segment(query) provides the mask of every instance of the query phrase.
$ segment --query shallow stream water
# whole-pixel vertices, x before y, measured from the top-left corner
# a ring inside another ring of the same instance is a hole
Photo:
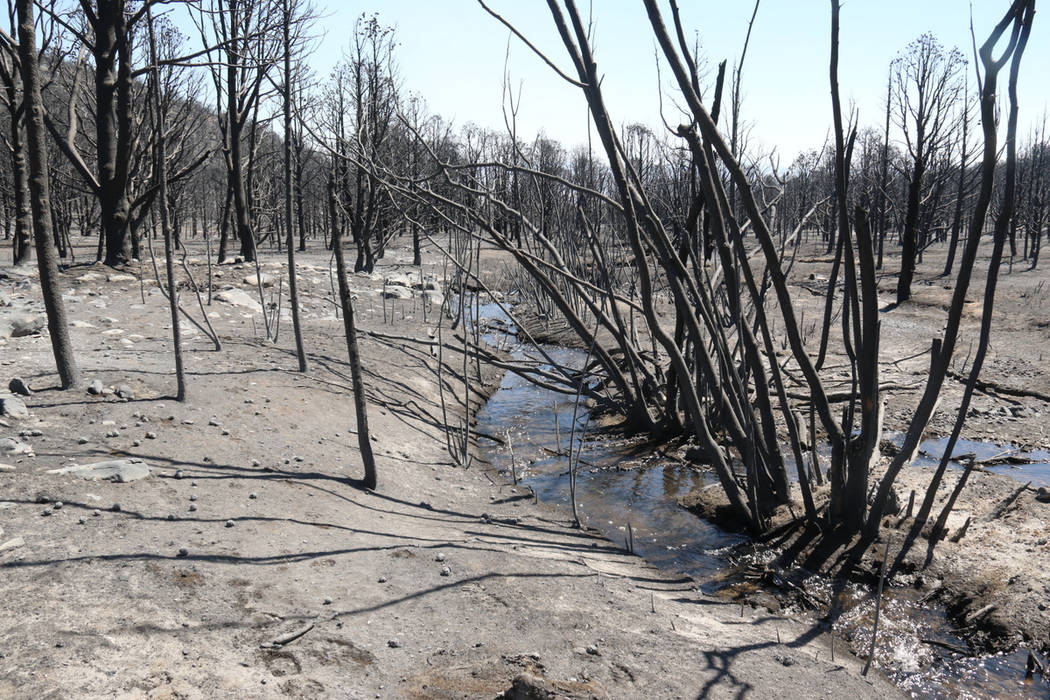
[[[677,501],[693,489],[717,483],[713,473],[662,453],[641,439],[597,437],[588,431],[589,415],[582,404],[574,416],[574,398],[540,388],[509,372],[478,416],[478,430],[507,441],[502,445],[482,440],[484,457],[509,480],[515,478],[532,488],[540,500],[556,504],[571,512],[567,453],[571,438],[574,449],[582,447],[577,476],[577,507],[582,521],[660,568],[690,575],[707,591],[734,583],[729,553],[747,537],[725,531],[681,508]],[[877,663],[907,693],[917,697],[970,698],[1047,698],[1050,694],[1047,679],[1024,680],[1027,651],[973,658],[950,650],[966,648],[966,642],[954,633],[942,609],[919,602],[919,594],[911,588],[890,586],[885,593],[876,654]],[[855,650],[867,651],[874,609],[873,597],[867,588],[850,584],[836,594],[845,609],[833,628]],[[1034,464],[1000,466],[995,468],[1034,485],[1050,484],[1050,454],[1031,453]],[[977,452],[980,460],[1010,452],[1009,447],[966,442],[956,446],[955,455]],[[557,363],[582,366],[585,352],[547,346],[546,350]],[[931,440],[923,443],[917,464],[936,463],[948,441]],[[805,587],[829,601],[834,594],[829,580],[815,575],[805,582]],[[482,317],[496,320],[504,329],[509,321],[496,305],[482,306]],[[520,360],[527,352],[520,348],[513,351]]]

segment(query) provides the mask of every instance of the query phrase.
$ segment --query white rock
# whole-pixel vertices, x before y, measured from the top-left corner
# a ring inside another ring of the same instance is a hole
[[[257,298],[240,289],[231,288],[231,289],[221,291],[215,294],[214,299],[217,301],[233,305],[245,307],[258,307],[260,302]]]
[[[125,483],[148,477],[151,472],[150,468],[145,462],[135,459],[122,459],[105,461],[86,465],[75,465],[47,471],[53,474],[71,474],[86,480],[108,480],[120,483]]]

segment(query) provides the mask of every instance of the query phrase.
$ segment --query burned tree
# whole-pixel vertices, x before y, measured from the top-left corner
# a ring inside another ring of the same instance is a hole
[[[920,212],[926,193],[926,177],[932,165],[949,143],[957,124],[960,99],[964,94],[966,61],[957,49],[945,50],[932,34],[927,33],[912,42],[892,64],[892,97],[895,118],[902,134],[909,156],[907,206],[901,236],[901,265],[896,294],[898,304],[909,299],[921,242],[919,238]]]
[[[28,186],[31,196],[34,238],[40,278],[40,284],[47,316],[52,348],[63,389],[74,388],[80,380],[72,348],[57,267],[57,256],[53,244],[53,225],[47,164],[47,150],[34,22],[34,0],[16,0],[18,27],[17,49],[19,57],[23,99],[26,121],[28,165]]]

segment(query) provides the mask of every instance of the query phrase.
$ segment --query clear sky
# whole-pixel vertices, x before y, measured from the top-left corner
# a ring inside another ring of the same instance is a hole
[[[470,122],[489,128],[503,128],[502,85],[509,32],[472,0],[314,0],[324,18],[318,23],[319,43],[311,65],[324,76],[349,42],[356,16],[376,12],[383,23],[397,27],[397,58],[406,88],[422,95],[431,109],[460,125]],[[742,117],[752,125],[752,138],[765,147],[777,146],[784,166],[801,150],[823,145],[831,119],[828,77],[830,2],[823,0],[761,0],[744,69]],[[971,3],[966,0],[844,0],[842,9],[839,81],[844,106],[856,105],[862,126],[882,124],[888,66],[893,57],[921,33],[931,30],[946,47],[958,46],[970,60],[969,72],[973,75],[970,23]],[[640,0],[576,0],[581,12],[593,11],[596,56],[610,110],[616,123],[645,122],[655,129],[661,126],[654,40]],[[586,109],[581,93],[561,80],[516,39],[512,39],[508,66],[514,86],[520,88],[519,136],[531,138],[539,129],[568,145],[586,141]],[[730,71],[738,59],[753,6],[752,0],[679,0],[686,29],[698,36],[713,79],[716,63],[728,58]],[[1040,122],[1050,103],[1050,16],[1044,12],[1036,18],[1020,76],[1022,130]],[[566,70],[570,65],[543,0],[491,0],[490,4]],[[973,0],[974,27],[979,45],[1009,5],[1009,0]],[[672,102],[664,100],[665,115],[673,126],[680,121]],[[668,69],[661,65],[665,89],[670,86]]]

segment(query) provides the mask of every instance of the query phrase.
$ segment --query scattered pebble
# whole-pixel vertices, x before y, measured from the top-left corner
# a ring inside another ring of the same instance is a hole
[[[111,506],[111,510],[114,512],[121,512],[122,508],[120,503],[115,503]]]
[[[258,494],[254,492],[253,492],[249,494],[249,499],[254,500],[258,498]]]
[[[64,505],[64,503],[60,501],[56,501],[53,505],[53,509],[57,510],[61,509]]]
[[[183,470],[179,469],[174,474],[174,478],[177,479],[181,479],[185,476]]]
[[[389,579],[385,576],[381,576],[377,579],[378,583],[386,583]]]
[[[234,527],[236,523],[232,520],[227,520],[225,524],[225,527],[230,528]]]
[[[601,656],[600,651],[597,645],[592,644],[587,646],[585,650],[588,655]]]
[[[443,553],[438,553],[435,557],[435,561],[442,562],[446,560],[446,555]]]
[[[198,498],[197,494],[192,494],[189,496],[189,500],[192,501],[196,501]]]
[[[451,567],[446,566],[442,568],[440,574],[442,577],[446,577],[450,576],[452,572],[450,568]]]
[[[177,553],[177,557],[183,558],[188,556],[188,549],[184,547],[180,548]]]
[[[83,445],[88,443],[90,441],[85,437],[80,437],[76,440],[79,445]]]
[[[388,641],[388,647],[393,648],[399,648],[403,645],[400,640],[395,638]]]
[[[93,516],[97,517],[101,515],[101,511],[97,509],[94,509],[92,512],[92,516]]]
[[[323,605],[331,605],[333,601],[330,597],[325,597],[323,600]]]
[[[192,503],[189,506],[188,511],[191,512],[195,512],[197,509],[197,505]]]
[[[152,440],[157,438],[157,434],[152,431],[150,431],[146,433],[145,437],[148,439]]]

